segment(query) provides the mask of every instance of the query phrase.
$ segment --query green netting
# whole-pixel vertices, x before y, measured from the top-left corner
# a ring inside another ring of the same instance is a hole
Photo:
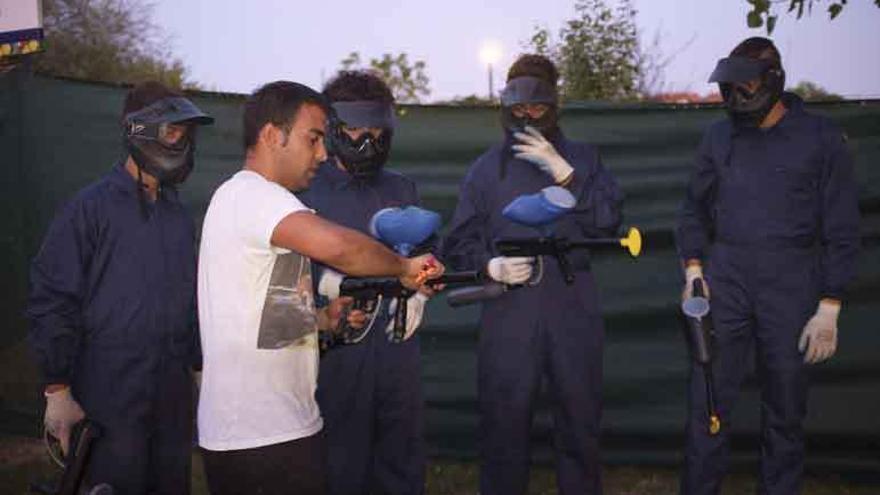
[[[599,145],[607,167],[617,176],[626,195],[626,223],[640,226],[646,234],[644,255],[637,261],[611,256],[597,257],[593,268],[600,285],[606,319],[604,452],[607,461],[667,463],[677,461],[684,421],[687,356],[676,308],[680,286],[671,235],[675,212],[682,197],[692,155],[705,125],[722,114],[718,108],[651,106],[586,106],[566,108],[562,124],[569,136]],[[34,432],[42,403],[25,343],[26,323],[22,316],[29,262],[55,209],[72,193],[104,173],[122,153],[117,123],[125,91],[118,87],[35,77],[20,71],[0,76],[0,156],[2,160],[2,249],[4,292],[0,307],[3,329],[0,345],[0,412],[6,430]],[[841,315],[841,341],[838,354],[830,363],[814,368],[808,421],[810,461],[880,470],[876,454],[880,441],[880,336],[876,322],[880,299],[880,102],[848,102],[810,106],[815,111],[829,115],[847,130],[855,157],[860,185],[864,247],[854,294]],[[426,326],[421,330],[428,438],[433,454],[468,458],[476,453],[476,309],[450,310],[440,298],[430,304]],[[427,207],[441,211],[447,220],[457,198],[457,186],[470,162],[501,136],[496,109],[408,105],[401,116],[390,166],[416,179]],[[241,95],[193,95],[198,105],[216,118],[216,125],[200,133],[197,167],[181,194],[199,224],[213,189],[239,168],[242,159],[240,128]],[[734,446],[740,453],[755,452],[759,420],[758,393],[754,380],[748,381],[734,420]],[[551,442],[549,415],[540,411],[535,420],[536,453],[546,460]]]

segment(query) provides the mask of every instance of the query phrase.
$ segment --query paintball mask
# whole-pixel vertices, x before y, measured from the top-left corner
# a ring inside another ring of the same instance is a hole
[[[392,104],[375,101],[347,101],[333,103],[329,119],[326,146],[328,154],[337,158],[348,172],[357,179],[368,180],[376,176],[386,162],[390,151],[395,121]],[[381,133],[375,137],[370,132],[365,132],[355,140],[345,132],[346,128],[382,128]]]
[[[500,96],[502,108],[502,124],[506,131],[510,133],[524,131],[525,126],[530,126],[536,129],[546,137],[553,133],[557,127],[558,118],[557,105],[557,92],[555,87],[541,79],[528,76],[512,78],[502,91]],[[549,106],[548,110],[539,118],[532,118],[527,114],[520,117],[514,116],[513,107],[518,104],[545,104]]]
[[[138,167],[155,178],[162,184],[180,184],[187,178],[194,165],[195,137],[195,124],[202,125],[212,124],[214,119],[203,112],[187,99],[182,97],[168,97],[159,100],[144,108],[126,115],[123,120],[125,145]]]
[[[739,56],[731,56],[719,60],[708,81],[718,83],[728,113],[734,124],[744,127],[758,127],[782,95],[786,75],[779,64],[771,60],[761,59]],[[746,87],[744,83],[758,81],[758,85],[753,91]]]

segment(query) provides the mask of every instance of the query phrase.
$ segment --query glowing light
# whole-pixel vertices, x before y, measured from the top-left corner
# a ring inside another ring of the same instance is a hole
[[[482,45],[479,52],[480,60],[485,64],[495,64],[501,59],[502,53],[502,48],[500,42],[493,40],[487,40]]]

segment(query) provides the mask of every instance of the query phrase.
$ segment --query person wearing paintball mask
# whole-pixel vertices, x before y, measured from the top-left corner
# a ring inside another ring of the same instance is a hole
[[[331,495],[350,495],[376,493],[405,495],[422,493],[424,489],[425,449],[422,432],[423,414],[419,337],[413,334],[421,322],[428,291],[424,290],[408,299],[406,339],[401,342],[392,342],[392,324],[389,305],[383,303],[370,317],[368,332],[354,342],[333,346],[321,358],[317,398],[326,424],[328,490]],[[372,216],[381,209],[419,205],[419,198],[415,183],[407,177],[385,168],[395,128],[394,97],[385,82],[375,74],[365,71],[342,71],[325,85],[323,93],[331,107],[326,140],[329,159],[322,164],[308,189],[301,195],[302,201],[327,219],[368,234]],[[328,296],[324,288],[339,283],[343,275],[322,266],[318,294]]]
[[[189,494],[192,435],[192,370],[201,367],[198,330],[195,324],[195,241],[192,220],[179,199],[176,188],[193,169],[197,127],[214,121],[186,98],[154,81],[135,86],[126,96],[122,119],[122,135],[127,155],[102,179],[78,192],[56,215],[33,262],[27,311],[32,323],[29,339],[44,379],[46,400],[45,425],[48,433],[58,439],[66,452],[72,427],[86,416],[100,425],[104,433],[94,446],[86,475],[88,484],[110,484],[117,493],[136,493]]]
[[[718,82],[729,117],[711,125],[704,135],[678,221],[676,238],[687,281],[683,296],[688,298],[695,279],[702,279],[711,301],[714,325],[714,377],[721,431],[710,433],[704,409],[706,402],[704,376],[695,362],[690,379],[685,461],[680,490],[684,495],[717,494],[728,465],[730,418],[745,374],[749,349],[754,347],[761,390],[762,430],[759,492],[771,495],[800,493],[805,454],[803,425],[807,403],[807,366],[829,359],[837,349],[838,316],[846,288],[854,276],[859,240],[859,217],[856,181],[844,134],[829,119],[806,112],[800,97],[783,91],[785,77],[779,52],[769,39],[755,37],[744,40],[717,64],[709,82]]]
[[[478,386],[482,463],[479,492],[485,495],[526,493],[529,478],[531,422],[543,377],[546,381],[553,406],[557,482],[561,494],[601,493],[599,446],[604,328],[595,283],[590,273],[587,252],[571,253],[569,260],[577,278],[568,286],[554,260],[544,260],[540,281],[536,280],[535,259],[503,257],[496,252],[492,241],[500,237],[535,237],[538,232],[505,219],[501,210],[514,198],[556,185],[568,188],[577,200],[575,211],[553,224],[556,236],[578,238],[614,235],[621,223],[622,195],[613,177],[605,170],[596,147],[567,139],[558,126],[557,70],[551,61],[541,55],[523,55],[511,66],[501,98],[501,118],[505,141],[490,148],[471,165],[461,186],[458,204],[441,250],[444,261],[456,270],[481,270],[496,281],[512,286],[525,284],[531,287],[505,291],[500,297],[483,303],[478,356]]]

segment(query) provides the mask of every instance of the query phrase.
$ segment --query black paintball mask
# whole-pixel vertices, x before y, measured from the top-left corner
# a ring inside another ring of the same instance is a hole
[[[189,100],[183,97],[165,97],[141,109],[125,115],[123,119],[125,145],[140,172],[142,170],[155,178],[163,185],[173,185],[181,183],[187,178],[194,166],[195,139],[196,125],[208,125],[214,122],[213,118],[204,113]],[[179,125],[185,125],[185,131],[181,132]]]
[[[525,126],[531,126],[549,139],[558,132],[558,95],[555,87],[541,79],[529,76],[522,76],[511,79],[501,93],[500,97],[502,108],[501,119],[503,127],[509,136],[516,132],[524,132]],[[518,104],[547,104],[549,108],[540,118],[534,119],[527,114],[520,117],[515,116],[513,112],[513,106]]]
[[[390,152],[393,134],[396,123],[392,104],[366,100],[364,101],[348,101],[332,103],[330,115],[328,119],[328,130],[325,140],[328,155],[336,158],[353,178],[360,180],[371,180],[377,175],[387,161]],[[365,132],[355,140],[345,131],[346,128],[379,128],[383,130],[375,138],[371,133]]]
[[[785,74],[778,62],[767,59],[759,59],[741,56],[732,56],[719,60],[708,81],[718,83],[728,114],[735,125],[742,127],[758,127],[782,96],[785,82]],[[749,90],[745,85],[748,81],[758,81],[759,85],[753,90]]]

